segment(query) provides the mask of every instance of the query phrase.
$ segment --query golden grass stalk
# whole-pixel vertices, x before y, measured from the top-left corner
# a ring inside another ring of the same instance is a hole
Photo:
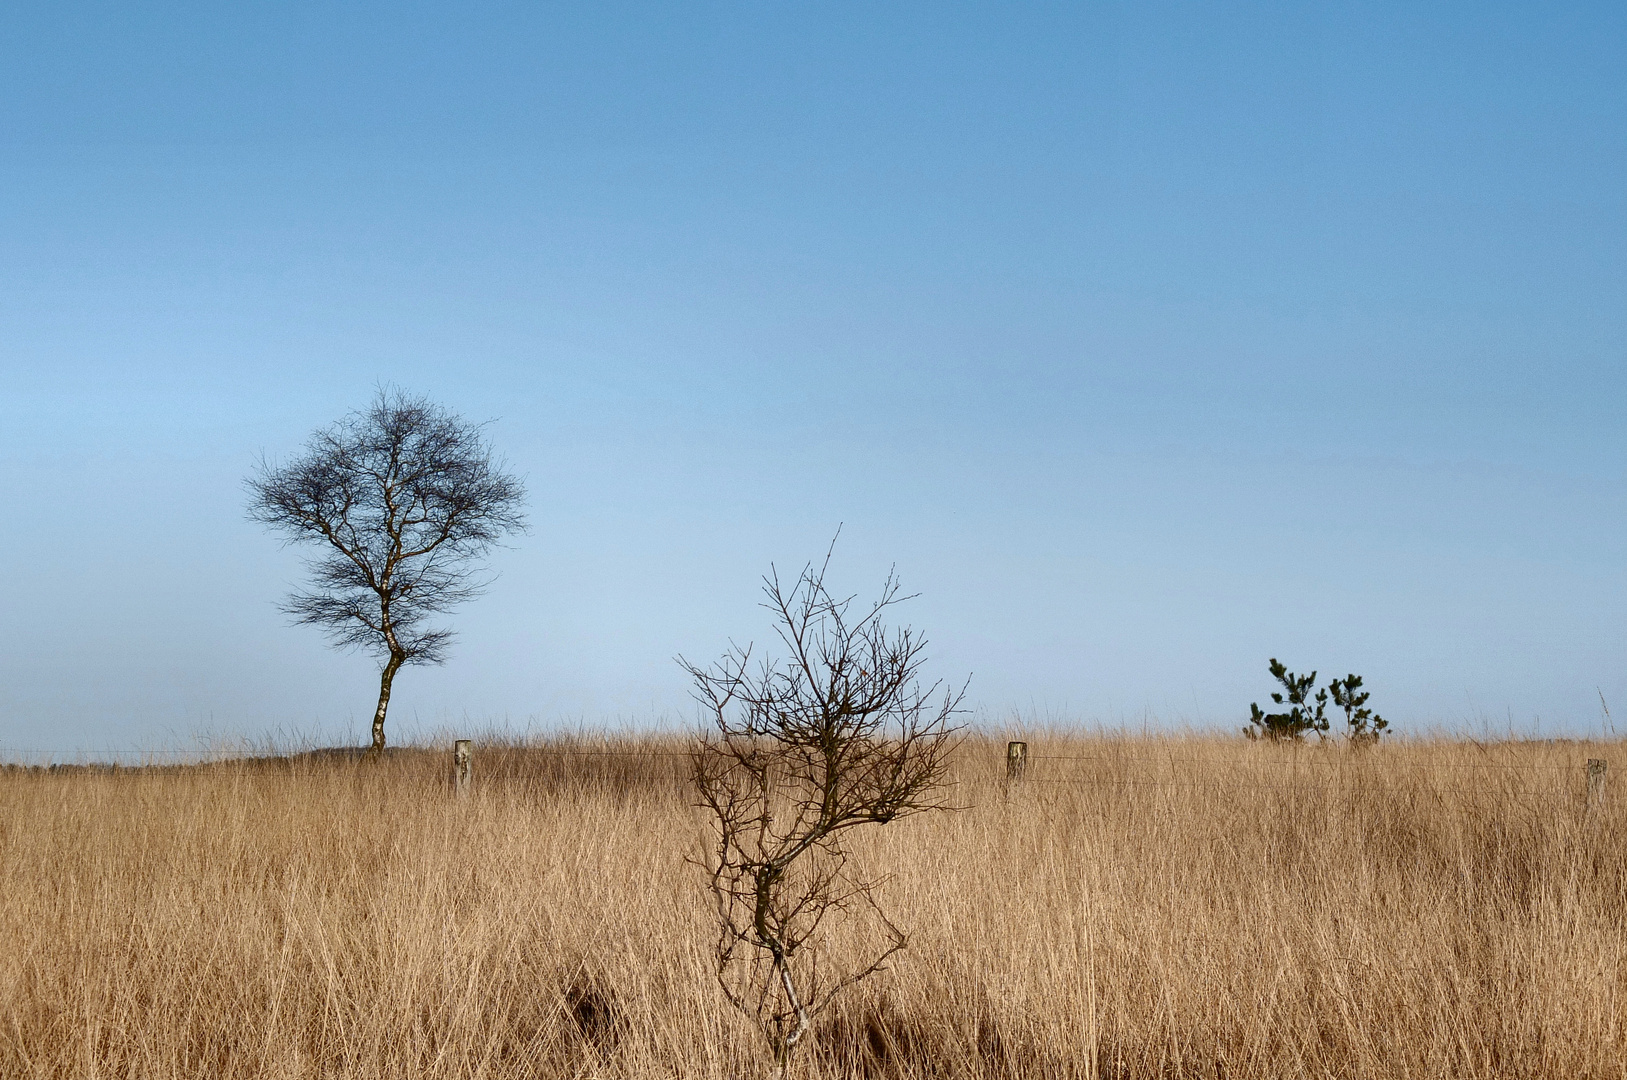
[[[886,876],[882,898],[911,940],[892,966],[833,1006],[803,1064],[810,1076],[1101,1077],[1620,1077],[1626,1074],[1627,851],[1620,792],[1597,813],[1584,809],[1584,760],[1627,756],[1601,744],[1404,741],[1362,752],[1211,737],[1097,738],[1031,733],[1029,780],[1007,789],[1003,741],[974,737],[954,762],[955,801],[967,808],[862,831],[856,846]],[[719,994],[712,975],[713,915],[690,855],[702,832],[675,741],[623,739],[545,747],[476,745],[474,797],[455,801],[445,788],[449,750],[398,751],[375,763],[324,755],[176,768],[0,773],[0,1073],[5,1078],[182,1077],[739,1077],[766,1071],[757,1040]],[[858,941],[829,940],[834,960]]]

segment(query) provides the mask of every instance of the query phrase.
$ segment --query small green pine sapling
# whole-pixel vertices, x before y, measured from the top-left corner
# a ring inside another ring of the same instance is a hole
[[[1313,731],[1324,738],[1330,724],[1326,716],[1327,690],[1320,690],[1312,697],[1317,672],[1302,677],[1289,671],[1274,657],[1269,663],[1271,673],[1283,687],[1285,691],[1271,693],[1272,701],[1278,705],[1288,705],[1287,710],[1279,713],[1263,713],[1257,703],[1251,703],[1250,726],[1243,730],[1250,738],[1262,737],[1275,741],[1285,740],[1300,741],[1306,732]]]
[[[1388,728],[1387,722],[1366,706],[1371,693],[1361,690],[1362,677],[1350,673],[1343,680],[1333,679],[1329,687],[1334,704],[1346,713],[1346,737],[1354,745],[1375,744]]]

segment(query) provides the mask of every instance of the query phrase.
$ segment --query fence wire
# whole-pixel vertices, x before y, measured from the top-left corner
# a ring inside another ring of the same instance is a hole
[[[1250,779],[1247,772],[1256,768],[1333,769],[1363,784],[1388,790],[1416,790],[1431,794],[1482,794],[1502,798],[1538,798],[1574,794],[1582,782],[1578,765],[1496,762],[1444,762],[1350,761],[1313,756],[1221,762],[1187,755],[1114,754],[1029,754],[1023,777],[1007,779],[1007,783],[1053,787],[1188,790],[1303,791],[1313,778],[1273,781]],[[93,771],[242,762],[362,758],[368,748],[328,748],[279,753],[268,749],[44,750],[0,746],[4,769],[36,771]],[[540,771],[528,773],[525,766],[561,758],[687,760],[690,750],[541,747],[522,746],[489,747],[486,771],[476,746],[476,786],[502,786],[572,779]],[[1480,785],[1397,785],[1392,781],[1397,774],[1440,770],[1497,771],[1511,779],[1518,774],[1571,774],[1578,781],[1540,790]],[[1200,777],[1033,776],[1034,771],[1048,762],[1089,763],[1104,765],[1203,766],[1209,771]],[[428,756],[440,750],[403,746],[389,750]],[[687,774],[676,772],[667,776],[645,775],[644,780],[684,780]],[[969,781],[956,777],[950,782],[957,786]],[[1334,778],[1324,773],[1317,780]]]

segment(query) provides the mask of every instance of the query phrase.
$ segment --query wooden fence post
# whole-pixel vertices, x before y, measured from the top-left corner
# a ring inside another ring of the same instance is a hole
[[[458,798],[467,798],[472,792],[472,740],[455,740],[453,759],[452,778],[454,793]]]
[[[1008,781],[1019,781],[1023,779],[1026,769],[1028,755],[1027,750],[1027,743],[1023,741],[1012,741],[1008,743],[1006,761],[1006,777]]]
[[[1605,785],[1607,770],[1607,761],[1603,759],[1588,759],[1586,768],[1587,784],[1587,806],[1590,811],[1602,810],[1605,797]]]

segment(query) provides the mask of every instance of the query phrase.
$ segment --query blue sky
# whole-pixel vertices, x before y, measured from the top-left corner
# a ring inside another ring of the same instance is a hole
[[[370,659],[335,652],[276,611],[300,562],[244,518],[243,476],[392,382],[477,418],[530,489],[533,530],[495,557],[498,585],[453,618],[462,638],[445,668],[406,670],[391,707],[395,736],[454,727],[639,724],[694,715],[673,655],[704,658],[769,631],[754,601],[758,575],[815,556],[842,522],[835,577],[863,595],[896,563],[941,676],[972,674],[971,700],[984,717],[1234,727],[1270,689],[1265,660],[1364,677],[1395,727],[1551,734],[1600,730],[1600,693],[1627,718],[1627,64],[1627,10],[1618,5],[965,4],[287,5],[10,5],[0,17],[0,496],[11,513],[0,535],[0,746],[38,750],[187,745],[200,735],[360,737],[377,688]]]

